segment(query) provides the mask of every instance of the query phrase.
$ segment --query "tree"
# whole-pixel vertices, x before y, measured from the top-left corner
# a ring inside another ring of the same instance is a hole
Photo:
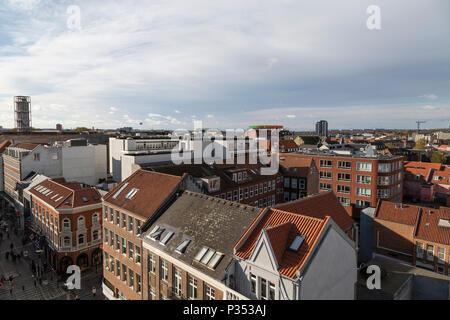
[[[425,139],[421,139],[417,141],[415,147],[412,149],[419,150],[425,150],[426,141]]]
[[[438,152],[434,152],[431,157],[431,162],[434,163],[439,163],[443,164],[445,161],[445,154],[441,151],[436,151]]]
[[[89,129],[85,127],[77,127],[75,130],[75,131],[80,133],[84,131],[89,131]]]

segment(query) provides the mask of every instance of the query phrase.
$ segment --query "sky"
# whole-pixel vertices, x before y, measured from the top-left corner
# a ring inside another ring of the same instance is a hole
[[[139,129],[193,129],[193,120],[201,120],[204,128],[246,128],[251,125],[275,124],[298,130],[314,130],[315,121],[326,119],[330,129],[373,128],[415,128],[417,120],[426,121],[421,128],[449,128],[450,121],[450,1],[446,0],[339,0],[125,0],[90,1],[86,0],[0,0],[0,127],[14,128],[13,95],[31,95],[33,128],[53,128],[60,122],[65,129],[82,126],[106,129],[130,126]],[[373,4],[380,8],[380,30],[368,30],[367,21],[371,15],[366,9]]]

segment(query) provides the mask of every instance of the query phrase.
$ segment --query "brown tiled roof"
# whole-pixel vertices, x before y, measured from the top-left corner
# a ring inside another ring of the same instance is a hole
[[[296,144],[294,140],[280,140],[279,143],[280,149],[284,148],[285,150],[290,149],[295,149],[299,148],[297,144]]]
[[[104,200],[114,205],[144,217],[148,218],[152,217],[155,212],[164,202],[168,197],[177,187],[182,180],[183,177],[154,172],[141,169],[138,170],[108,193],[104,196]],[[132,199],[127,199],[126,196],[133,188],[138,190]],[[113,196],[123,187],[122,191],[115,197]]]
[[[276,258],[279,266],[281,265],[284,252],[285,252],[287,244],[290,231],[293,225],[291,222],[287,222],[274,227],[269,227],[266,231]]]
[[[414,176],[419,174],[422,175],[424,180],[425,180],[430,177],[429,176],[432,170],[438,170],[440,169],[442,165],[437,163],[416,162],[414,161],[405,161],[404,163],[405,179],[409,179],[408,173],[410,175],[414,175]],[[424,181],[427,182],[431,182],[429,181]]]
[[[423,207],[421,217],[420,215],[420,220],[416,229],[416,238],[439,243],[450,245],[450,227],[440,226],[438,225],[440,220],[447,220],[450,225],[450,208],[446,207],[442,207],[438,209],[432,209]]]
[[[433,172],[433,176],[430,182],[434,183],[443,184],[450,184],[450,167],[446,165],[443,165],[440,169]],[[435,177],[439,178],[435,180]]]
[[[324,219],[329,215],[335,223],[344,231],[346,231],[350,229],[354,223],[353,219],[348,214],[342,205],[341,205],[333,192],[329,191],[308,197],[277,205],[276,208],[281,210],[316,218]]]
[[[19,143],[14,147],[24,149],[32,151],[33,150],[38,146],[41,144],[31,143]]]
[[[280,248],[284,248],[281,263],[279,263],[279,273],[291,278],[295,276],[297,271],[301,270],[304,264],[307,260],[319,237],[328,222],[329,218],[323,219],[319,219],[271,208],[260,214],[238,241],[235,246],[236,251],[235,255],[243,259],[248,259],[251,254],[262,231],[270,227],[274,227],[291,223],[292,225],[286,242],[284,236],[270,236],[271,246],[279,254]],[[293,252],[288,249],[298,233],[306,238],[305,239],[297,252]],[[286,231],[287,227],[280,227],[281,230]],[[262,220],[258,221],[262,214]]]
[[[7,141],[2,141],[4,142],[0,143],[0,153],[3,153],[7,147],[8,147],[12,144],[11,143],[9,140],[5,140]]]
[[[281,153],[279,156],[279,162],[281,170],[284,175],[291,175],[300,176],[304,177],[307,176],[314,160],[310,157],[306,158],[296,154]],[[294,168],[298,168],[294,171]]]
[[[97,189],[93,187],[87,188],[82,188],[81,184],[77,183],[67,183],[64,178],[59,178],[55,179],[48,179],[38,184],[29,191],[35,197],[45,202],[55,208],[73,208],[96,204],[101,204],[101,196]]]
[[[415,225],[419,216],[420,210],[419,206],[398,203],[387,201],[379,201],[376,210],[375,214],[375,218],[379,219],[398,223],[403,224],[411,225]]]

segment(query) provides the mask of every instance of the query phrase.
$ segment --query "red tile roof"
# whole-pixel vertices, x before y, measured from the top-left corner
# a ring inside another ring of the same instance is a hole
[[[301,156],[302,155],[282,153],[279,156],[279,163],[282,170],[283,174],[288,175],[294,174],[293,168],[297,168],[295,175],[298,176],[303,176],[303,177],[307,176],[314,160],[310,157],[306,158]]]
[[[405,178],[409,179],[408,174],[414,175],[414,176],[419,174],[423,176],[425,180],[430,177],[432,177],[428,175],[433,171],[431,170],[438,170],[440,169],[442,165],[437,163],[416,162],[414,161],[405,161],[404,164],[404,170],[406,175]],[[431,181],[424,181],[426,182],[430,182]]]
[[[388,221],[399,223],[401,224],[414,225],[416,224],[419,216],[420,210],[419,206],[398,203],[387,201],[379,201],[376,210],[375,214],[375,218]]]
[[[7,141],[2,141],[4,142],[0,143],[0,153],[3,153],[7,147],[8,147],[12,144],[11,143],[9,140],[5,140]]]
[[[184,176],[177,176],[139,169],[103,197],[105,201],[146,218],[150,218],[154,213],[168,197],[177,187],[184,177]],[[134,188],[138,190],[131,200],[126,198],[126,197]],[[115,197],[113,196],[122,188],[124,189]]]
[[[434,183],[443,184],[450,184],[450,167],[446,165],[443,165],[440,169],[433,172],[433,176],[430,182]]]
[[[299,147],[295,142],[294,140],[280,140],[279,143],[280,149],[281,151],[284,147],[284,150],[293,149],[298,149]]]
[[[262,231],[266,230],[268,234],[271,245],[279,261],[279,273],[291,278],[295,277],[297,271],[301,270],[311,253],[319,237],[329,220],[329,216],[324,219],[319,219],[271,208],[261,213],[237,242],[235,246],[236,256],[245,259],[249,258]],[[298,233],[306,238],[305,239],[297,252],[293,252],[288,249]],[[290,227],[290,230],[286,236],[288,227]],[[282,234],[275,234],[278,230]]]
[[[329,191],[308,197],[285,203],[276,206],[277,209],[316,218],[324,219],[329,215],[335,223],[344,231],[346,231],[350,229],[354,223],[353,219],[348,214],[344,207],[340,203],[333,192]]]
[[[38,184],[29,191],[35,197],[45,202],[54,208],[73,208],[96,204],[101,204],[101,196],[97,189],[93,187],[87,188],[82,188],[81,184],[77,183],[67,183],[64,178],[59,178],[55,179],[48,179]]]
[[[416,229],[416,238],[422,239],[428,241],[450,245],[450,227],[440,226],[438,225],[440,220],[447,220],[450,225],[450,208],[446,207],[442,207],[438,209],[423,208],[422,207],[422,213],[420,217],[420,220]]]
[[[38,146],[41,144],[31,143],[19,143],[14,147],[24,149],[32,151],[33,150]]]

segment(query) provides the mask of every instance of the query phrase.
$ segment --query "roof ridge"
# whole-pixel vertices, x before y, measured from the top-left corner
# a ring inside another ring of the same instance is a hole
[[[295,213],[274,208],[269,208],[269,209],[274,211],[274,213],[278,213],[287,214],[291,216],[298,217],[303,217],[307,219],[318,221],[322,222],[326,220],[326,218],[324,219],[308,216],[303,214]]]
[[[216,196],[209,195],[196,192],[189,190],[185,190],[182,192],[193,196],[197,196],[199,195],[203,197],[215,200],[217,200],[220,202],[224,201],[222,202],[225,204],[235,204],[239,206],[247,207],[254,210],[257,209],[263,209],[265,208],[260,208],[246,204],[233,201],[216,197]]]

